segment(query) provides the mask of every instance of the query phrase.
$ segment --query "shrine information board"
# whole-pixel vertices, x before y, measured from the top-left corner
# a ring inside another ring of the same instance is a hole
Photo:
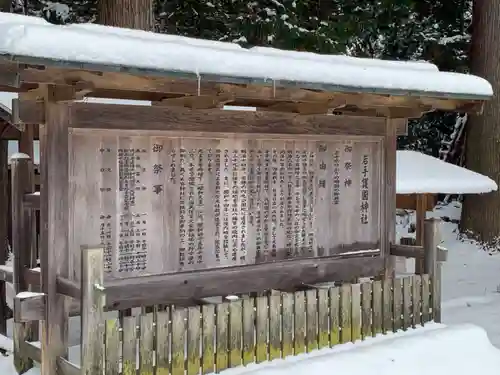
[[[110,279],[238,265],[245,265],[301,257],[317,257],[333,255],[345,251],[341,246],[361,243],[378,245],[380,238],[380,187],[382,158],[381,141],[351,138],[340,140],[331,136],[308,137],[304,139],[259,139],[251,136],[226,139],[156,136],[98,135],[88,131],[70,135],[70,245],[73,250],[70,260],[74,278],[79,279],[81,245],[101,243],[105,248],[105,276]]]

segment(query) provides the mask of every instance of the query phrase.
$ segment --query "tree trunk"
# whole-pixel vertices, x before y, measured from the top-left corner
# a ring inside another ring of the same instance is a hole
[[[471,62],[471,73],[485,78],[492,84],[495,95],[493,99],[486,104],[482,115],[469,117],[466,130],[466,165],[469,169],[488,176],[500,185],[500,44],[500,1],[482,0],[475,0],[473,12],[472,43],[470,52]],[[483,195],[466,195],[462,212],[461,229],[471,231],[480,240],[492,245],[496,242],[500,232],[500,191]]]
[[[99,23],[104,25],[144,30],[149,31],[153,31],[154,25],[153,0],[100,0],[98,8],[98,19]]]

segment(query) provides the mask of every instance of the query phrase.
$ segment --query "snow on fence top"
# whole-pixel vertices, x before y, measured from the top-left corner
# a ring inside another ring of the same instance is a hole
[[[461,167],[448,163],[434,157],[413,151],[397,151],[397,159],[396,188],[397,194],[413,194],[426,193],[437,194],[441,193],[446,194],[471,194],[486,193],[497,190],[498,186],[493,180],[488,177]]]
[[[4,92],[0,92],[0,110],[4,110],[7,114],[11,115],[12,111],[12,101],[13,99],[18,97],[18,94],[16,93]]]
[[[231,83],[274,83],[276,87],[289,86],[338,92],[371,92],[383,94],[429,96],[476,99],[488,99],[493,93],[491,85],[484,79],[470,75],[438,71],[436,66],[428,63],[387,61],[287,51],[261,47],[246,49],[232,43],[218,42],[89,24],[59,26],[50,24],[39,18],[2,13],[0,17],[0,54],[8,59],[28,63],[54,65],[61,64],[69,68],[111,70],[125,69],[129,72],[140,72],[144,74],[158,74]]]

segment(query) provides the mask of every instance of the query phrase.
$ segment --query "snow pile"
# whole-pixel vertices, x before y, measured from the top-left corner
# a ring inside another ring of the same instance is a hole
[[[6,112],[10,115],[12,112],[12,100],[18,97],[18,93],[2,92],[0,90],[0,110],[2,110]]]
[[[214,76],[224,77],[224,81],[245,83],[249,81],[280,85],[280,81],[304,88],[326,89],[330,91],[352,91],[365,90],[406,95],[424,93],[428,95],[447,94],[451,96],[490,98],[493,93],[491,85],[483,78],[457,73],[439,72],[433,65],[419,62],[405,63],[337,56],[326,56],[310,53],[283,51],[267,48],[256,48],[246,49],[232,43],[206,41],[197,39],[89,24],[61,26],[50,24],[42,20],[20,15],[2,14],[0,18],[0,55],[23,57],[71,62],[75,64],[93,64],[143,69],[201,79],[209,79]]]
[[[486,193],[497,190],[498,186],[493,180],[488,177],[461,167],[448,163],[436,158],[414,151],[397,151],[397,159],[396,188],[397,194],[429,193],[458,194],[471,194]]]
[[[484,330],[476,326],[470,325],[464,325],[455,327],[442,327],[438,329],[418,329],[410,335],[401,334],[389,335],[389,339],[382,340],[374,339],[363,343],[351,345],[342,345],[337,348],[321,350],[313,354],[299,356],[264,364],[227,370],[222,373],[228,375],[326,375],[333,372],[342,374],[361,375],[372,374],[395,375],[418,375],[469,374],[474,373],[480,369],[482,375],[496,375],[500,366],[500,351],[491,345]]]

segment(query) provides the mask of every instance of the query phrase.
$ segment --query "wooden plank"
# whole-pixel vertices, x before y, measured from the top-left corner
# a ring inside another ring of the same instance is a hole
[[[136,375],[137,363],[137,317],[133,316],[124,316],[121,318],[122,332],[122,375]]]
[[[306,291],[306,348],[308,352],[318,349],[318,312],[317,289],[311,289]]]
[[[198,110],[169,106],[140,106],[88,103],[71,103],[71,112],[74,128],[112,129],[137,130],[137,123],[131,119],[141,118],[145,130],[168,130],[210,132],[214,131],[226,133],[299,134],[367,135],[385,135],[385,120],[381,118],[364,118],[360,120],[359,116],[343,116],[303,115],[272,112],[232,111],[224,111],[216,109]],[[23,100],[19,102],[19,110],[20,120],[26,123],[43,123],[43,108],[39,102]]]
[[[185,357],[186,335],[187,315],[187,311],[181,308],[177,309],[172,308],[172,319],[171,330],[172,334],[171,349],[171,375],[185,375]]]
[[[229,359],[228,354],[229,344],[228,340],[229,330],[229,318],[228,314],[229,312],[229,308],[228,303],[224,303],[216,305],[216,372],[218,372],[228,368],[229,366]]]
[[[362,304],[361,299],[361,284],[351,284],[351,327],[352,325],[351,334],[351,341],[354,342],[362,339],[362,312],[361,308]]]
[[[403,325],[403,301],[402,282],[402,278],[395,278],[393,281],[393,293],[394,297],[393,316],[394,322],[393,331],[396,332],[402,329]]]
[[[407,277],[403,278],[403,287],[402,291],[403,295],[403,330],[406,330],[411,327],[411,312],[412,314],[411,307],[411,277]]]
[[[294,293],[294,354],[297,355],[305,352],[306,326],[306,316],[305,295],[303,291],[299,291]]]
[[[23,206],[23,195],[32,191],[32,162],[29,156],[25,154],[17,153],[11,159],[11,165],[12,169],[11,176],[12,180],[11,185],[11,196],[12,238],[13,260],[13,283],[14,293],[18,293],[28,291],[29,287],[24,277],[24,269],[30,267],[31,259],[32,235],[32,217],[31,213],[26,211]],[[15,323],[13,328],[14,342],[14,365],[19,373],[27,372],[32,366],[32,362],[29,358],[25,358],[20,351],[20,342],[29,341],[32,334],[32,328],[29,323]],[[13,315],[21,315],[23,311],[19,311]],[[22,308],[19,303],[17,308]],[[41,307],[45,308],[45,304]]]
[[[351,296],[352,298],[351,284],[343,284],[340,288],[340,328],[341,326],[340,335],[340,343],[346,343],[352,340],[352,304]]]
[[[8,141],[0,139],[0,266],[6,263],[8,255],[8,248],[9,226],[8,219],[10,215],[9,204],[9,194],[8,171]],[[4,278],[2,277],[0,281],[0,334],[6,335],[7,331],[7,308],[5,286]]]
[[[372,314],[372,282],[365,282],[361,284],[361,312],[362,328],[361,332],[362,336],[362,339],[372,336],[373,329],[372,328],[373,312]]]
[[[154,313],[150,313],[146,314],[144,313],[140,315],[140,327],[139,350],[139,375],[153,375],[154,369],[154,352],[155,348],[154,345],[155,339],[154,334],[155,326],[154,317],[155,317]]]
[[[420,275],[413,275],[412,278],[412,323],[413,329],[422,324],[421,311],[422,299],[421,301],[422,295],[422,279]]]
[[[120,375],[120,327],[118,319],[111,319],[106,321],[105,342],[105,371],[106,375]]]
[[[243,322],[243,307],[242,300],[237,300],[239,301],[234,301],[229,304],[229,320],[230,324],[229,331],[229,365],[231,368],[236,367],[241,365],[242,361],[242,344]]]
[[[335,287],[329,289],[330,304],[330,346],[332,347],[340,343],[340,310],[341,312],[340,303],[340,288]]]
[[[32,321],[45,320],[46,297],[44,293],[34,293],[26,294],[21,292],[14,297],[14,323],[24,323]]]
[[[367,277],[379,273],[383,268],[383,259],[376,257],[361,257],[348,259],[323,259],[319,262],[313,259],[300,259],[268,264],[248,265],[244,267],[230,267],[192,272],[139,277],[134,279],[134,288],[130,288],[129,280],[113,280],[106,283],[107,295],[107,305],[117,309],[153,304],[158,302],[186,300],[186,296],[200,298],[209,297],[217,291],[221,295],[229,295],[243,293],[249,293],[270,288],[284,291],[292,285],[311,284],[323,281],[339,279],[351,279],[355,277]]]
[[[379,280],[375,280],[372,285],[372,294],[373,322],[373,331],[372,333],[374,337],[378,334],[383,333],[383,303],[382,282]]]
[[[282,325],[281,318],[282,320],[281,312],[282,314],[281,305],[281,293],[277,292],[269,296],[269,360],[277,359],[281,357],[281,337]]]
[[[281,334],[282,348],[282,357],[284,358],[288,356],[293,355],[294,351],[294,343],[293,339],[294,331],[294,295],[291,293],[282,293],[282,330]]]
[[[58,103],[53,99],[56,95],[56,87],[49,86],[46,93],[45,110],[45,118],[40,127],[40,156],[41,186],[40,233],[41,289],[47,296],[46,319],[43,324],[41,341],[42,349],[42,358],[41,371],[43,375],[54,374],[57,369],[57,357],[65,357],[67,348],[68,320],[68,314],[65,302],[65,297],[57,293],[56,281],[58,276],[68,277],[69,273],[68,235],[69,229],[69,200],[68,129],[71,124],[71,116],[68,105],[64,103]]]
[[[329,347],[330,338],[329,319],[329,308],[330,302],[328,289],[322,288],[317,290],[318,298],[318,345],[319,349]]]
[[[201,327],[201,323],[200,306],[194,306],[189,308],[188,307],[188,312],[187,345],[187,368],[186,375],[198,375],[200,372],[200,353]]]
[[[104,253],[102,248],[98,247],[91,247],[87,248],[82,248],[82,288],[81,305],[82,309],[81,324],[82,329],[81,352],[82,374],[94,375],[102,371],[104,365],[103,350],[105,330],[104,309],[105,304],[104,285]]]
[[[245,298],[243,301],[243,335],[242,339],[243,355],[243,365],[247,365],[254,362],[255,358],[255,334],[256,330],[255,323],[255,298]]]
[[[156,375],[169,375],[170,371],[170,334],[171,330],[170,323],[170,306],[165,306],[167,307],[163,307],[163,311],[157,311],[156,332]]]
[[[422,306],[421,304],[422,316],[422,324],[424,325],[430,321],[430,282],[429,275],[425,274],[421,277],[422,288],[421,292],[421,298]]]
[[[408,258],[423,258],[424,254],[424,250],[422,246],[416,246],[397,244],[391,244],[391,248],[390,253],[394,256],[398,256]]]
[[[383,303],[382,307],[383,325],[383,333],[393,332],[393,317],[394,297],[392,288],[393,286],[393,279],[384,279],[383,282]]]
[[[268,309],[268,299],[266,296],[256,297],[256,363],[260,363],[266,361],[268,358],[268,334],[269,330]]]

